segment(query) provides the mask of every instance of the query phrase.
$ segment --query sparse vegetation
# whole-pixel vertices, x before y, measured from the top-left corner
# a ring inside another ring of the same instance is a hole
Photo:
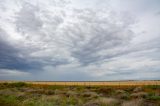
[[[159,86],[107,86],[70,86],[50,85],[33,85],[22,82],[18,82],[16,83],[0,83],[0,106],[160,106],[160,91]]]

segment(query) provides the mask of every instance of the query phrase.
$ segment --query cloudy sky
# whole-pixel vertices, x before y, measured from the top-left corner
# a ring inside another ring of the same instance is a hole
[[[160,79],[160,0],[0,0],[0,80],[40,80],[61,81],[65,80],[70,81],[81,81],[88,80],[92,81],[97,80],[152,80]]]

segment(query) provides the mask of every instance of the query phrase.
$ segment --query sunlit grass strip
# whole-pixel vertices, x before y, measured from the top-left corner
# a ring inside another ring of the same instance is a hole
[[[39,85],[56,85],[71,86],[140,86],[155,85],[160,85],[160,81],[22,81],[28,84]],[[2,83],[6,83],[4,82],[9,83],[15,83],[19,81],[0,81]]]

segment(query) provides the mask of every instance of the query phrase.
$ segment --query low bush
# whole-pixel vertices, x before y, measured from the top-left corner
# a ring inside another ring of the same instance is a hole
[[[28,85],[26,83],[22,82],[17,82],[13,83],[9,83],[8,86],[11,87],[26,87]]]
[[[154,96],[148,96],[147,99],[150,100],[156,100],[160,101],[160,96],[152,95]]]
[[[4,103],[3,104],[6,104],[4,106],[18,106],[18,103],[19,103],[16,97],[11,95],[10,96],[0,96],[0,104]],[[2,106],[3,106],[3,105]]]
[[[146,86],[143,88],[155,89],[153,90],[157,89],[160,89],[160,85],[150,85]]]
[[[158,100],[159,102],[160,98],[160,95],[153,92],[149,93],[149,94],[146,98],[146,99],[151,100]]]
[[[134,99],[136,100],[124,101],[122,104],[122,106],[146,106],[144,104],[144,100],[142,99]]]

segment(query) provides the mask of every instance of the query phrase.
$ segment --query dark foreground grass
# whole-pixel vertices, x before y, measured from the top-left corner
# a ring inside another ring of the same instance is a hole
[[[160,106],[160,86],[138,86],[140,87],[134,86],[125,86],[121,87],[105,86],[70,86],[42,85],[33,85],[27,84],[23,82],[19,82],[15,83],[0,83],[0,106]]]

